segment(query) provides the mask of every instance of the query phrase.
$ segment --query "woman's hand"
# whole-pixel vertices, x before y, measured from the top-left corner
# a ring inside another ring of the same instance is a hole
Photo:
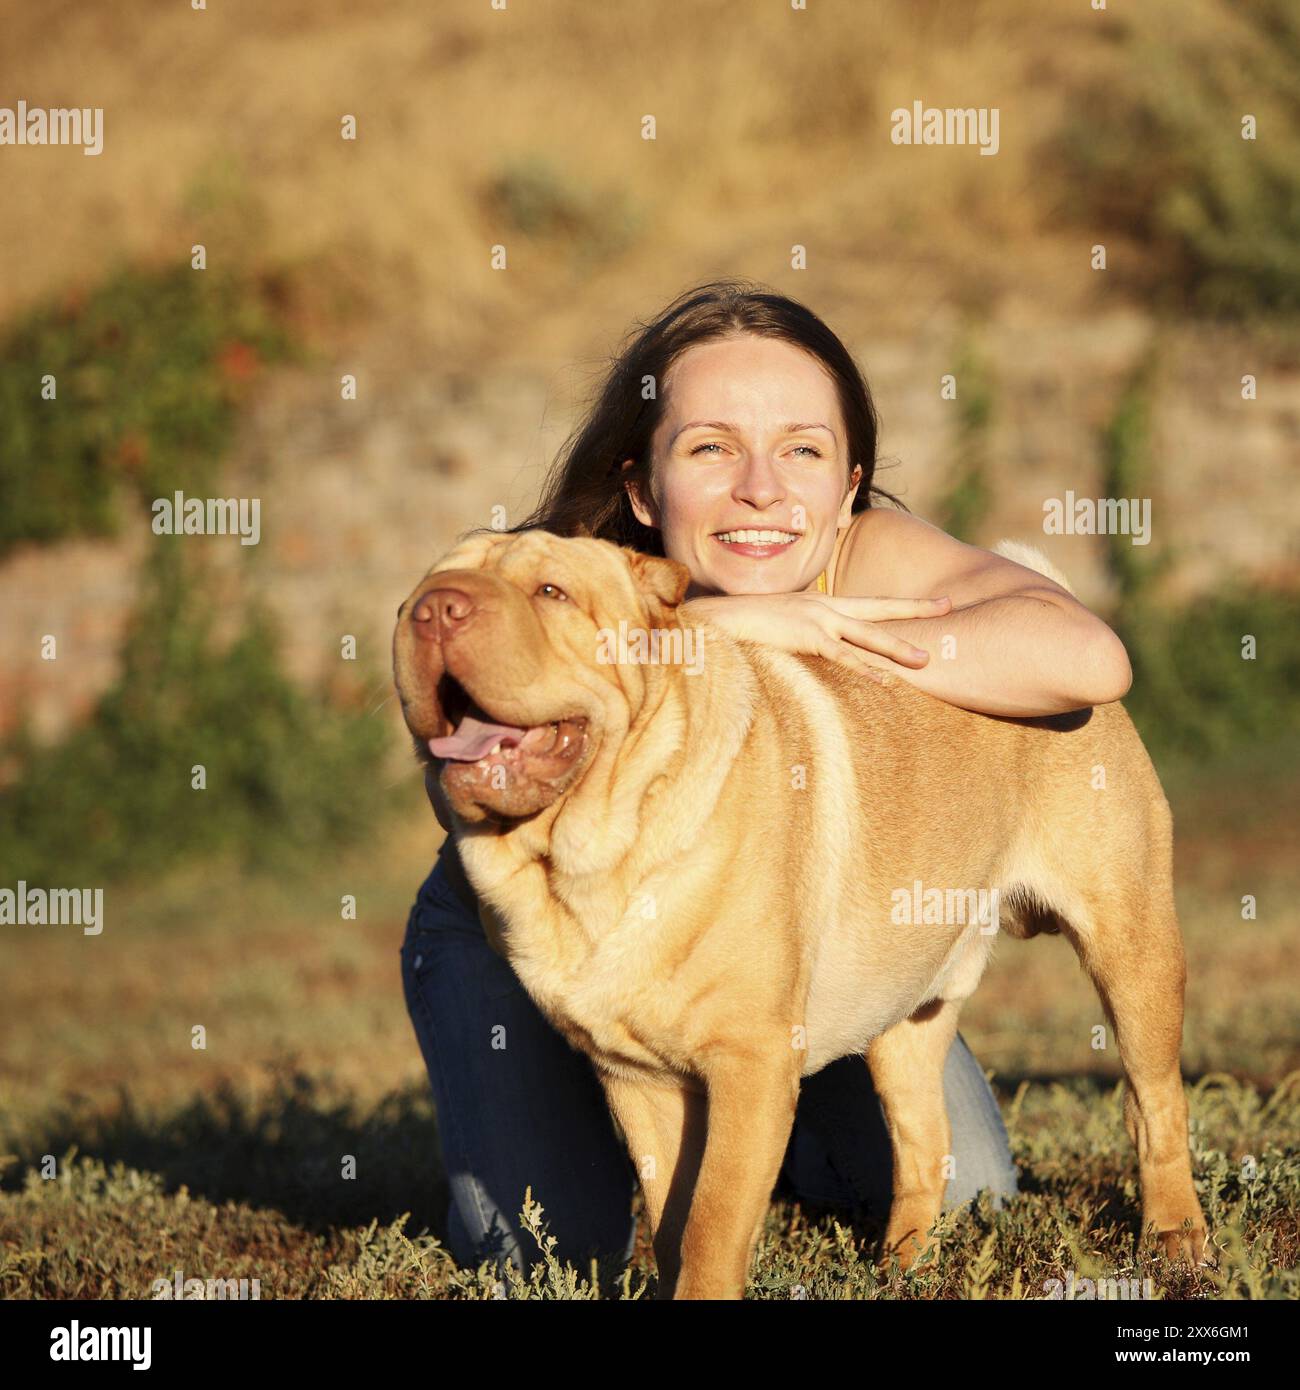
[[[772,645],[789,652],[824,656],[883,683],[883,673],[900,665],[917,670],[929,661],[929,653],[879,626],[884,621],[902,619],[931,619],[948,614],[952,601],[946,596],[935,599],[836,597],[814,592],[774,594],[713,595],[689,600],[687,606],[736,638]]]

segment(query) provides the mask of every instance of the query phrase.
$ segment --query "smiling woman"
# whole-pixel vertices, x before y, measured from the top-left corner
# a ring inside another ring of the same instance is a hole
[[[861,456],[853,451],[841,401],[857,394],[816,357],[788,340],[745,332],[697,344],[674,361],[665,380],[665,407],[650,440],[651,472],[639,477],[634,457],[624,463],[629,502],[639,522],[660,532],[664,552],[690,566],[694,579],[687,598],[713,597],[709,617],[734,633],[794,651],[825,655],[874,677],[892,671],[942,699],[993,715],[1047,715],[1120,698],[1128,687],[1128,663],[1122,647],[1107,627],[1053,580],[997,555],[962,543],[919,519],[891,509],[852,510],[866,473]],[[799,406],[814,423],[784,423]],[[945,638],[945,660],[932,663],[931,654]],[[716,414],[700,418],[709,403]]]
[[[1122,695],[1127,665],[1108,630],[1051,579],[951,538],[900,510],[874,505],[893,498],[873,485],[879,424],[867,384],[839,338],[809,309],[784,296],[738,281],[721,281],[690,290],[637,332],[616,359],[588,417],[561,452],[536,509],[507,535],[538,528],[563,536],[586,535],[680,562],[691,573],[685,600],[732,634],[841,662],[870,679],[904,678],[944,700],[995,713],[1048,713]],[[449,838],[410,915],[402,963],[407,1002],[433,1085],[451,1197],[451,1250],[463,1263],[489,1256],[523,1263],[516,1221],[528,1186],[544,1206],[559,1255],[580,1265],[593,1254],[619,1264],[631,1252],[633,1172],[590,1062],[554,1032],[484,935],[483,915]],[[887,1213],[893,1184],[887,1127],[862,1057],[851,1055],[804,1079],[784,1172],[802,1196]],[[986,1189],[997,1204],[1017,1186],[998,1106],[978,1064],[958,1036],[947,1056],[943,1083],[954,1151],[945,1207],[958,1207]],[[475,775],[484,754],[503,762],[527,756],[524,740],[544,735],[480,719],[465,705],[456,730],[433,740],[427,785],[443,828],[454,825],[446,780]],[[942,637],[954,635],[956,658],[931,661]],[[480,528],[462,542],[489,544],[503,534]]]

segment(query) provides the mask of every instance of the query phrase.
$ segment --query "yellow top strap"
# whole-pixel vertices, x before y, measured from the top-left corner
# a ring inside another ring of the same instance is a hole
[[[818,591],[824,594],[828,592],[827,587],[827,573],[824,569],[818,576],[817,585]]]

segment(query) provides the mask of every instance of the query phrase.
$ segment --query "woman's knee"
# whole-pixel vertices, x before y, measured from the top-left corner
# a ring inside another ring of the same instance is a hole
[[[871,1081],[869,1069],[860,1056],[843,1058],[802,1082],[796,1129],[808,1127],[802,1150],[792,1144],[786,1170],[798,1189],[803,1178],[813,1194],[853,1196],[871,1212],[887,1212],[892,1198],[892,1149],[880,1101]],[[951,1172],[945,1191],[945,1209],[963,1204],[985,1189],[993,1194],[995,1206],[1018,1190],[1007,1136],[996,1099],[978,1063],[959,1035],[946,1057],[943,1081],[945,1107],[950,1124]],[[836,1180],[829,1189],[822,1170],[829,1169]]]
[[[459,1263],[475,1265],[483,1259],[508,1260],[520,1269],[542,1257],[535,1241],[521,1229],[520,1212],[529,1185],[560,1257],[587,1269],[591,1255],[614,1260],[630,1249],[635,1232],[630,1210],[635,1180],[625,1148],[615,1133],[605,1099],[588,1059],[572,1049],[537,1008],[508,965],[489,946],[477,920],[431,875],[412,912],[402,954],[406,999],[432,1082],[443,1161],[453,1190],[448,1243]]]
[[[572,1265],[583,1278],[589,1274],[592,1258],[607,1271],[619,1271],[630,1261],[635,1243],[636,1223],[632,1210],[632,1185],[630,1179],[625,1188],[604,1184],[605,1190],[592,1201],[560,1202],[552,1212],[543,1207],[541,1236],[555,1239],[549,1254],[562,1265]],[[494,1204],[474,1177],[467,1175],[453,1185],[448,1220],[448,1248],[460,1266],[474,1268],[486,1259],[503,1269],[507,1262],[526,1278],[531,1266],[544,1258],[535,1236],[525,1229],[518,1212],[512,1217]]]
[[[1011,1155],[1009,1140],[996,1098],[981,1067],[959,1034],[954,1040],[946,1060],[943,1079],[945,1102],[951,1130],[952,1170],[945,1194],[945,1211],[973,1200],[982,1190],[991,1193],[995,1210],[1018,1191],[1017,1173]]]

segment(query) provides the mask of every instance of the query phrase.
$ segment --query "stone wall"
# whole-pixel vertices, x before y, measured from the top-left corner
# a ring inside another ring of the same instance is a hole
[[[224,480],[223,495],[261,498],[262,542],[246,549],[233,537],[193,538],[217,561],[217,578],[205,599],[236,612],[242,587],[253,585],[280,620],[290,672],[307,682],[336,673],[342,634],[356,634],[364,661],[385,673],[395,610],[418,578],[469,526],[487,523],[496,504],[512,522],[523,516],[582,402],[557,399],[554,372],[515,370],[472,375],[436,362],[388,361],[378,349],[364,358],[269,378],[245,419]],[[1237,574],[1269,583],[1300,584],[1300,367],[1259,360],[1245,338],[1188,327],[1164,340],[1153,410],[1153,544],[1172,550],[1168,595],[1182,601]],[[1066,491],[1098,496],[1099,434],[1155,327],[1136,313],[1058,324],[1010,309],[980,335],[996,392],[988,455],[996,502],[980,540],[1012,536],[1041,546],[1070,577],[1082,599],[1106,613],[1112,599],[1096,538],[1043,536],[1043,499]],[[22,548],[0,568],[0,731],[9,731],[25,710],[39,738],[59,739],[83,718],[113,677],[122,630],[133,603],[136,571],[152,539],[146,518],[137,516],[117,540]],[[941,315],[908,339],[850,343],[871,382],[883,420],[882,454],[899,465],[881,469],[879,480],[927,517],[943,488],[957,413],[938,393],[940,375],[953,370],[956,324]],[[343,370],[358,373],[359,400],[341,401],[336,384]],[[1259,400],[1242,402],[1239,378],[1248,371],[1259,377]],[[58,637],[58,661],[40,658],[44,634]]]

